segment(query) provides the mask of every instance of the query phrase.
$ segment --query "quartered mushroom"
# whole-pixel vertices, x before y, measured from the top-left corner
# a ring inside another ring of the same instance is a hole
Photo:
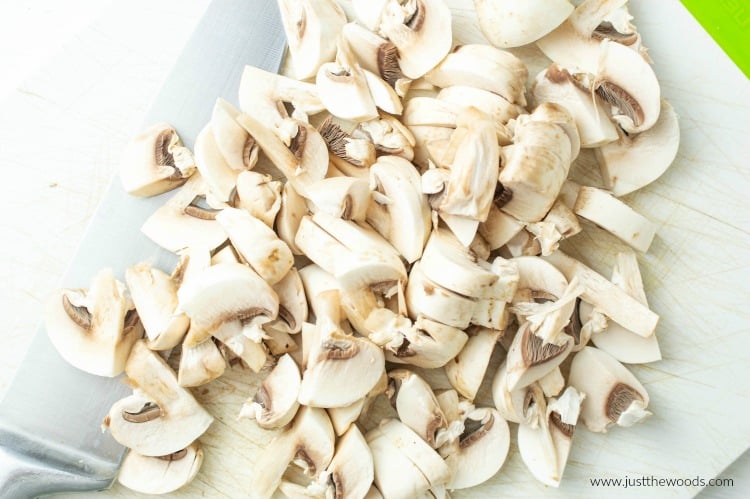
[[[199,442],[195,441],[182,450],[162,456],[144,456],[132,451],[128,452],[122,462],[117,478],[119,483],[131,490],[145,494],[167,494],[175,491],[192,481],[202,466],[204,454]]]
[[[406,369],[395,369],[388,372],[389,382],[389,397],[401,421],[414,431],[433,448],[438,448],[437,437],[439,431],[447,429],[448,423],[430,386],[422,377]]]
[[[532,43],[558,27],[574,10],[573,5],[567,0],[473,0],[482,33],[495,47],[506,48],[517,47]]]
[[[132,195],[143,197],[152,196],[166,192],[182,185],[195,170],[195,163],[192,153],[182,143],[176,131],[171,125],[164,123],[157,123],[132,139],[124,149],[120,165],[120,177],[124,190]]]
[[[104,425],[119,443],[144,456],[164,456],[181,451],[203,434],[213,421],[213,417],[196,401],[189,391],[178,384],[175,374],[158,354],[149,350],[144,341],[139,341],[134,345],[125,367],[129,383],[142,394],[135,394],[120,400],[113,405],[104,421]]]
[[[198,343],[190,341],[184,341],[182,346],[179,366],[177,375],[178,383],[184,387],[196,387],[207,383],[217,378],[223,374],[227,366],[227,362],[216,344],[212,339],[208,338]]]
[[[392,87],[400,97],[404,97],[411,83],[410,79],[404,76],[399,65],[399,55],[398,48],[392,43],[366,28],[354,22],[350,22],[343,27],[341,34],[348,43],[352,51],[362,68],[378,76]]]
[[[352,425],[337,441],[334,455],[326,471],[321,474],[318,483],[324,487],[326,497],[345,499],[358,499],[365,498],[373,483],[374,475],[373,457],[366,440],[356,425]]]
[[[281,206],[278,213],[275,226],[278,237],[288,245],[294,255],[299,255],[303,254],[294,242],[298,228],[303,217],[309,213],[305,199],[287,182],[282,189],[281,198]]]
[[[524,387],[538,380],[561,364],[571,352],[573,345],[573,337],[563,333],[558,335],[555,342],[546,342],[531,331],[531,322],[525,322],[520,327],[514,338],[507,355],[507,386],[509,391]]]
[[[113,377],[122,373],[132,347],[143,335],[143,326],[124,285],[115,279],[111,269],[102,269],[92,279],[88,289],[61,289],[55,292],[48,301],[45,312],[45,327],[50,340],[61,357],[77,368],[95,375]]]
[[[311,211],[315,212],[320,211],[330,214],[334,217],[361,222],[365,221],[368,209],[371,202],[371,192],[367,180],[353,177],[340,176],[326,178],[312,184],[307,189],[306,196],[312,204]]]
[[[497,370],[493,379],[492,386],[493,401],[500,415],[508,422],[530,425],[536,424],[539,418],[544,416],[544,412],[546,407],[545,396],[538,381],[522,387],[518,387],[512,390],[508,388],[507,362],[503,362]]]
[[[474,107],[481,110],[490,116],[494,120],[496,124],[506,124],[511,120],[522,114],[526,113],[525,109],[520,105],[511,103],[505,98],[491,91],[484,89],[468,85],[459,84],[442,88],[438,93],[436,97],[439,101],[449,103],[461,109],[469,107]],[[504,131],[503,129],[498,127],[500,131]]]
[[[296,77],[300,80],[306,80],[314,76],[322,64],[334,59],[336,52],[336,38],[346,22],[346,15],[335,0],[277,0]]]
[[[199,133],[195,142],[195,151],[196,165],[208,188],[207,198],[217,203],[224,203],[228,202],[235,188],[239,170],[234,168],[228,163],[220,149],[211,123],[209,123]]]
[[[262,342],[257,342],[250,338],[244,333],[245,327],[240,319],[224,322],[219,326],[211,331],[212,336],[221,342],[224,347],[228,348],[230,352],[240,359],[254,372],[259,372],[266,364],[268,355]]]
[[[474,400],[487,370],[489,366],[491,356],[498,339],[503,333],[498,330],[479,326],[466,330],[469,338],[466,344],[459,354],[445,365],[445,372],[450,383],[461,395],[470,401]]]
[[[258,161],[258,147],[254,139],[237,121],[240,112],[224,99],[218,98],[214,107],[210,123],[216,147],[229,167],[240,172],[252,169]]]
[[[243,171],[237,176],[234,195],[230,197],[228,204],[233,207],[245,210],[253,216],[263,221],[269,228],[273,228],[275,220],[282,204],[281,192],[283,187],[281,182],[272,180],[271,176],[252,171]]]
[[[298,366],[288,353],[280,357],[276,365],[262,383],[253,397],[244,403],[237,418],[247,417],[255,420],[260,427],[266,429],[282,428],[293,420],[299,407],[297,399],[299,392],[301,379]]]
[[[295,334],[301,332],[302,324],[308,319],[308,306],[301,278],[296,268],[292,267],[281,280],[272,286],[279,299],[279,310],[277,319],[268,325],[268,327],[276,330],[280,330],[290,334]]]
[[[652,414],[647,408],[649,401],[648,393],[634,375],[618,361],[605,352],[593,347],[586,347],[576,354],[570,367],[569,384],[587,395],[581,407],[580,418],[589,430],[596,432],[606,432],[609,427],[613,425],[628,427],[638,423]]]

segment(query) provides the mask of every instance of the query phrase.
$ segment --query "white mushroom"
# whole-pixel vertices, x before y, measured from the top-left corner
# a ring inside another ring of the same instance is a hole
[[[445,288],[432,281],[425,275],[420,262],[416,262],[411,268],[405,294],[407,308],[412,319],[416,319],[420,315],[447,325],[462,329],[466,328],[470,323],[476,308],[476,300],[459,294]]]
[[[490,116],[496,123],[505,124],[512,119],[526,112],[522,105],[512,103],[502,96],[485,89],[475,87],[466,85],[455,85],[442,88],[437,95],[437,99],[454,105],[462,109],[470,106],[481,110]]]
[[[344,39],[340,39],[336,58],[336,62],[331,62],[321,65],[316,76],[316,85],[321,102],[331,114],[343,119],[353,121],[365,121],[376,118],[378,114],[374,100],[364,72],[358,63]]]
[[[120,177],[124,190],[130,194],[143,197],[157,195],[182,185],[195,170],[195,163],[192,155],[188,149],[183,146],[177,133],[171,126],[165,123],[159,123],[150,127],[142,133],[132,139],[124,149],[120,165]]]
[[[276,231],[280,239],[285,242],[295,255],[301,255],[302,251],[298,248],[294,242],[299,225],[303,217],[309,212],[304,198],[292,186],[292,184],[287,182],[283,188],[281,196],[281,206],[276,221]]]
[[[249,170],[253,168],[257,162],[258,156],[258,148],[253,137],[239,125],[236,119],[240,112],[224,99],[218,98],[213,110],[210,124],[216,146],[226,162],[232,169],[239,171]]]
[[[586,347],[575,355],[571,364],[569,376],[569,384],[587,395],[581,407],[581,419],[590,431],[597,432],[606,432],[608,427],[615,425],[629,427],[653,414],[646,409],[649,402],[648,393],[632,373],[609,354],[593,347]]]
[[[211,124],[209,123],[199,133],[195,143],[195,153],[196,165],[208,187],[208,193],[216,202],[225,203],[229,200],[234,189],[239,171],[230,166],[220,150]]]
[[[267,354],[263,344],[252,340],[243,333],[243,325],[241,320],[232,320],[221,324],[220,326],[212,330],[212,336],[218,340],[235,355],[245,363],[252,371],[257,373],[265,366],[267,359]]]
[[[120,400],[113,405],[104,421],[104,425],[118,442],[144,456],[164,456],[182,450],[203,434],[213,421],[213,417],[201,407],[189,392],[178,384],[174,373],[159,355],[149,350],[143,341],[135,343],[126,365],[125,370],[131,385],[138,388],[143,395],[132,395]]]
[[[447,428],[448,423],[430,386],[422,377],[406,369],[396,369],[388,373],[390,383],[389,396],[400,420],[419,435],[427,443],[435,449],[437,446],[436,437],[438,432]]]
[[[326,497],[345,499],[360,499],[365,498],[372,485],[374,477],[374,468],[372,454],[365,438],[357,427],[353,425],[337,441],[335,452],[330,464],[319,480],[319,483],[325,484],[325,491]]]
[[[483,327],[474,327],[466,331],[469,337],[468,341],[459,354],[445,365],[445,372],[450,383],[461,395],[470,401],[474,400],[490,363],[490,359],[498,339],[502,335],[502,331]]]
[[[483,237],[487,242],[491,250],[495,250],[505,245],[524,228],[524,223],[518,220],[514,217],[503,212],[500,208],[507,201],[496,196],[490,209],[487,220],[479,224],[477,233]],[[500,196],[504,193],[509,192],[503,188],[500,192]]]
[[[378,76],[392,87],[400,97],[404,97],[412,81],[404,76],[399,65],[399,56],[397,47],[391,42],[382,38],[375,33],[351,21],[342,28],[342,35],[349,45],[357,60],[364,69]]]
[[[275,367],[264,380],[253,397],[245,402],[240,411],[238,418],[247,417],[255,420],[260,427],[266,429],[282,428],[292,421],[299,407],[297,399],[301,380],[299,368],[288,353],[280,357]]]
[[[178,373],[178,383],[184,387],[194,387],[203,385],[217,378],[223,374],[226,368],[226,361],[216,344],[211,339],[207,339],[199,343],[183,342]]]
[[[202,466],[204,454],[199,442],[195,441],[184,449],[167,455],[150,457],[143,456],[133,451],[128,452],[122,462],[117,478],[118,482],[129,489],[144,494],[167,494],[175,491],[192,481]]]
[[[45,327],[50,340],[61,357],[77,368],[95,375],[111,377],[119,375],[125,367],[131,348],[143,335],[143,327],[128,295],[124,284],[115,279],[111,269],[102,269],[93,277],[88,290],[78,289],[61,289],[55,292],[48,301],[45,313]]]
[[[275,219],[281,207],[282,201],[281,191],[283,186],[281,182],[272,180],[271,176],[251,171],[242,171],[236,179],[236,189],[234,195],[230,197],[229,206],[245,210],[253,216],[263,221],[269,228],[273,228]]]
[[[559,334],[555,343],[547,343],[531,331],[531,323],[526,322],[520,326],[514,338],[507,355],[507,386],[509,391],[524,387],[538,380],[558,366],[566,359],[573,346],[573,338],[563,333]]]
[[[308,186],[306,196],[312,204],[312,212],[321,211],[345,220],[364,221],[371,201],[371,194],[367,180],[351,177],[342,176],[323,179]]]
[[[508,388],[507,362],[503,362],[497,370],[493,379],[492,388],[493,401],[500,415],[507,421],[527,425],[533,425],[538,424],[538,418],[543,417],[546,407],[545,396],[538,381],[523,387],[518,387],[512,390]]]
[[[568,0],[528,0],[524,1],[504,0],[473,0],[482,33],[495,47],[506,48],[516,47],[532,43],[547,34],[558,26],[573,12],[574,8]]]

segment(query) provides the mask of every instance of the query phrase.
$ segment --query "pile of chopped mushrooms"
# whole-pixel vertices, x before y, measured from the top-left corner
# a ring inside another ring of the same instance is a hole
[[[168,493],[190,482],[204,461],[199,439],[214,419],[192,396],[191,389],[213,381],[234,364],[264,377],[259,389],[235,413],[278,433],[253,470],[252,497],[269,499],[277,490],[290,498],[446,498],[451,490],[478,486],[501,471],[514,432],[521,457],[535,479],[554,487],[560,483],[578,423],[595,432],[637,423],[649,416],[647,391],[623,364],[652,362],[661,358],[655,331],[659,317],[648,308],[635,251],[620,252],[609,279],[562,252],[558,243],[581,232],[580,218],[593,222],[639,252],[647,252],[656,226],[619,198],[656,180],[674,159],[679,141],[677,117],[661,91],[624,0],[525,0],[474,0],[481,30],[490,44],[453,45],[451,12],[443,0],[351,0],[352,21],[335,0],[279,0],[296,79],[246,66],[240,85],[239,110],[220,98],[191,152],[169,124],[158,123],[134,138],[125,151],[119,176],[127,193],[144,197],[177,190],[141,227],[145,236],[180,259],[168,273],[145,261],[126,270],[123,284],[106,268],[94,276],[88,289],[61,289],[51,300],[46,317],[48,334],[61,356],[80,369],[101,376],[126,375],[134,393],[113,405],[102,426],[129,450],[118,478],[124,486],[145,493]],[[606,189],[581,185],[567,179],[581,148],[594,149]],[[551,61],[546,69],[530,78],[526,63],[507,49],[534,43]],[[381,395],[391,402],[392,413],[370,425],[364,416]],[[475,405],[478,389],[491,381],[493,407]],[[438,371],[452,388],[437,389],[427,380]],[[489,369],[492,354],[500,348],[504,359],[497,369]]]

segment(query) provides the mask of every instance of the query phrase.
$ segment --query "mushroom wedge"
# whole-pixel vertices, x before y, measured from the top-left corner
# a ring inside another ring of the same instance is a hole
[[[634,375],[618,361],[605,352],[593,347],[585,347],[575,355],[570,367],[569,384],[587,395],[581,407],[581,419],[588,429],[594,432],[606,432],[611,425],[630,427],[653,414],[646,409],[649,402],[648,393]]]
[[[219,147],[211,124],[209,122],[198,135],[195,142],[195,155],[197,168],[208,187],[208,194],[211,199],[219,203],[226,203],[230,199],[232,192],[235,188],[239,171],[230,166]]]
[[[455,328],[464,329],[469,325],[476,310],[477,300],[456,293],[441,286],[428,278],[423,271],[420,260],[412,266],[405,292],[405,296],[408,313],[412,319],[422,316]]]
[[[282,182],[274,181],[271,176],[251,171],[243,171],[237,177],[235,190],[228,203],[231,207],[242,209],[264,222],[269,228],[273,228],[275,220],[282,204]]]
[[[438,445],[436,439],[438,432],[447,428],[448,422],[429,384],[420,376],[406,369],[396,369],[388,372],[389,382],[389,395],[391,403],[396,410],[400,420],[420,436],[428,444],[435,449]]]
[[[472,487],[488,480],[498,472],[505,462],[510,446],[510,431],[507,423],[494,408],[481,408],[471,411],[468,415],[468,419],[478,422],[479,426],[472,431],[466,431],[459,440],[457,450],[446,457],[445,461],[451,471],[450,475],[445,485],[448,490]]]
[[[273,320],[277,316],[279,304],[278,297],[271,287],[257,274],[248,267],[239,263],[222,263],[208,267],[181,286],[178,292],[180,307],[191,319],[191,328],[185,340],[188,345],[200,343],[224,323],[235,320],[260,324]]]
[[[331,497],[343,499],[361,499],[365,498],[372,485],[374,477],[374,468],[372,454],[365,438],[356,425],[352,425],[337,441],[334,455],[328,467],[318,480],[325,488],[326,497]]]
[[[408,263],[412,263],[421,257],[424,246],[429,236],[431,223],[429,206],[421,190],[421,181],[418,172],[410,162],[397,156],[382,156],[370,168],[370,186],[373,191],[372,200],[367,210],[366,217],[371,226],[394,246]]]
[[[141,197],[152,196],[166,192],[182,185],[195,170],[195,162],[192,154],[182,143],[175,129],[167,123],[158,123],[150,127],[130,141],[123,152],[120,164],[120,178],[124,189],[129,194]]]
[[[173,492],[192,481],[202,466],[204,454],[199,442],[195,441],[183,449],[167,455],[147,457],[132,451],[127,453],[121,465],[117,478],[118,482],[129,489],[144,494],[167,494]]]
[[[149,348],[156,350],[165,350],[175,347],[182,339],[189,327],[189,318],[182,312],[178,311],[177,284],[171,276],[147,263],[143,262],[127,269],[125,273],[125,279],[134,305],[145,331]]]
[[[499,413],[506,421],[520,424],[531,425],[537,424],[538,419],[543,416],[546,408],[545,396],[538,382],[534,382],[526,386],[510,390],[507,383],[507,362],[503,362],[497,370],[493,379],[492,386],[493,401]]]
[[[254,138],[243,128],[239,124],[236,119],[240,112],[224,99],[218,98],[214,106],[210,124],[216,147],[229,167],[240,172],[252,169],[258,161],[258,148]]]
[[[354,22],[349,22],[342,29],[342,35],[349,45],[354,55],[362,68],[378,76],[392,87],[400,97],[404,97],[412,81],[404,76],[399,65],[399,57],[398,48],[392,43],[366,28]]]
[[[196,387],[207,383],[217,378],[223,374],[226,369],[226,360],[217,346],[210,338],[208,338],[199,343],[183,342],[178,373],[178,383],[184,387]]]
[[[254,486],[249,496],[253,499],[270,499],[280,484],[288,465],[294,464],[302,469],[308,477],[318,477],[330,464],[334,454],[335,435],[329,418],[325,410],[303,406],[298,411],[291,426],[284,430],[265,448],[251,472],[251,482]]]
[[[292,186],[288,181],[283,187],[281,195],[281,205],[276,220],[275,226],[278,237],[288,245],[294,255],[302,255],[302,251],[297,247],[294,241],[301,221],[304,216],[308,214],[308,209],[304,198]]]
[[[567,0],[528,0],[524,1],[506,0],[473,0],[482,33],[494,46],[501,48],[513,48],[532,43],[550,32],[567,19],[574,9],[573,5]]]
[[[481,110],[492,117],[496,124],[505,124],[527,111],[520,105],[511,103],[503,97],[497,94],[487,90],[467,85],[455,85],[442,88],[438,93],[436,98],[440,101],[446,102],[457,106],[461,109],[471,106]]]
[[[507,387],[510,392],[518,388],[522,388],[538,380],[561,364],[571,352],[574,342],[572,337],[563,333],[559,335],[555,343],[546,342],[531,331],[531,323],[525,322],[520,327],[514,338],[507,355]]]
[[[399,65],[404,75],[411,79],[419,78],[436,66],[450,52],[452,41],[451,11],[443,0],[388,0],[380,15],[379,32],[397,47],[399,55]]]
[[[132,395],[120,400],[113,405],[103,423],[118,442],[143,456],[165,456],[182,450],[203,434],[213,421],[213,417],[196,401],[189,391],[178,384],[174,373],[158,354],[149,350],[144,341],[140,341],[134,345],[125,368],[129,382],[144,395]]]
[[[338,218],[360,222],[364,222],[371,200],[371,193],[367,180],[358,178],[345,176],[326,178],[312,184],[308,187],[306,195],[312,205],[310,210],[314,212],[322,211]]]
[[[673,108],[666,100],[662,100],[658,119],[652,127],[645,131],[634,135],[620,134],[619,140],[599,147],[595,152],[605,186],[617,197],[626,195],[651,183],[660,177],[673,162],[678,152],[680,137],[678,118]]]
[[[479,326],[466,331],[469,337],[468,341],[459,354],[445,365],[445,373],[450,383],[457,392],[470,401],[474,400],[487,371],[494,348],[502,332],[497,330]]]
[[[306,80],[314,76],[321,65],[334,59],[336,52],[336,38],[346,22],[346,15],[335,0],[277,0],[289,48],[296,77],[300,80]]]
[[[279,358],[276,365],[264,380],[253,397],[245,402],[240,411],[238,418],[248,417],[255,420],[260,427],[266,429],[282,428],[292,421],[299,407],[297,399],[300,387],[301,378],[298,366],[289,354],[285,354]]]
[[[253,270],[269,284],[273,285],[281,281],[294,264],[294,257],[288,246],[278,238],[275,232],[259,219],[240,209],[228,207],[216,216],[216,220],[225,230],[229,239],[244,261],[248,263]]]
[[[240,319],[222,323],[219,327],[212,330],[212,336],[218,340],[235,355],[245,363],[254,372],[260,372],[267,362],[267,353],[262,343],[254,341],[243,333],[244,327]]]
[[[69,363],[79,369],[98,376],[114,377],[122,373],[132,347],[143,336],[143,327],[128,295],[124,284],[115,279],[111,269],[103,269],[93,277],[89,289],[61,289],[53,294],[47,304],[45,312],[45,327],[50,340],[59,354]]]
[[[272,287],[279,298],[279,310],[277,320],[268,325],[274,328],[290,334],[295,334],[301,332],[302,324],[308,319],[308,306],[301,278],[296,268],[292,267],[283,278]]]

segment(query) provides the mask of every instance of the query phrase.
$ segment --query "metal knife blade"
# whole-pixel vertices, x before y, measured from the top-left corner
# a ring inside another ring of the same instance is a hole
[[[38,330],[27,355],[0,405],[0,497],[30,497],[45,493],[69,490],[94,490],[108,487],[115,477],[125,449],[100,429],[101,422],[113,402],[130,392],[122,381],[88,375],[70,366],[58,355],[43,327]],[[285,39],[276,3],[265,0],[213,0],[161,88],[144,120],[146,126],[164,120],[175,127],[185,143],[191,147],[199,131],[209,120],[217,96],[236,104],[241,72],[249,64],[277,72],[283,56]],[[148,259],[163,270],[170,271],[176,259],[141,234],[140,227],[149,215],[169,197],[169,193],[149,199],[139,199],[126,194],[115,176],[96,211],[62,283],[66,287],[87,287],[92,276],[101,268],[110,267],[121,280],[126,267]]]

